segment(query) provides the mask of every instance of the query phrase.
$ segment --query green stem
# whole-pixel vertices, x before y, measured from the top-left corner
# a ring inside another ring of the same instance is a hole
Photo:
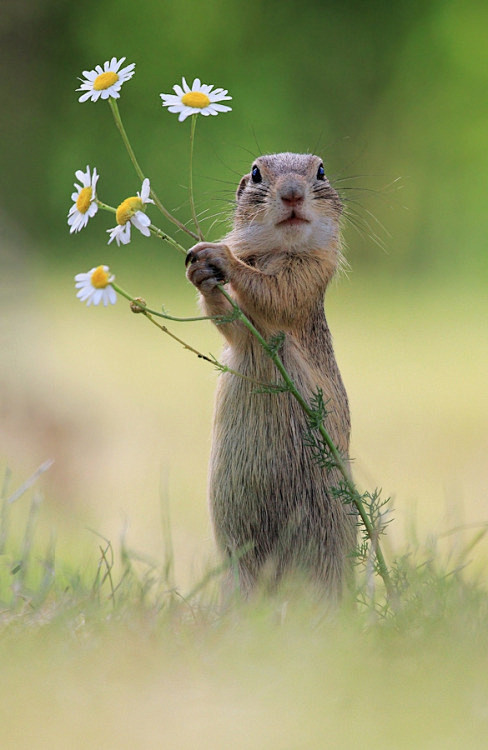
[[[210,320],[215,322],[219,322],[220,318],[219,316],[211,316],[191,317],[185,318],[172,316],[166,313],[157,311],[149,308],[140,301],[132,296],[115,283],[111,282],[111,285],[117,293],[124,297],[129,301],[140,306],[142,312],[146,312],[159,317],[177,322],[190,322]]]
[[[132,163],[138,176],[142,183],[146,178],[137,160],[122,122],[116,99],[109,97],[109,102],[115,122]],[[180,229],[188,234],[194,239],[198,240],[200,237],[189,229],[168,211],[162,203],[153,189],[151,188],[150,194],[157,207],[165,217]]]
[[[193,161],[194,139],[197,118],[198,114],[191,115],[190,145],[189,181],[189,195],[190,205],[193,221],[200,241],[204,239],[197,217],[194,203],[193,180]]]
[[[155,320],[150,312],[141,305],[141,312],[148,320],[178,343],[183,346],[183,348],[195,354],[199,358],[209,362],[215,364],[211,359],[194,348],[186,342],[171,332],[166,326],[162,325]],[[120,291],[113,284],[112,285],[116,291]],[[132,301],[139,304],[136,299]],[[123,296],[129,297],[124,294]]]
[[[203,354],[169,331],[166,327],[161,325],[154,320],[152,316],[156,316],[178,322],[191,322],[205,320],[210,320],[218,324],[221,320],[220,316],[214,317],[205,317],[183,318],[176,317],[148,308],[142,300],[133,297],[119,286],[111,281],[111,285],[117,293],[139,308],[138,312],[142,313],[148,319],[161,330],[179,343],[186,349],[194,353],[200,358],[210,363],[222,373],[229,373],[236,376],[251,382],[259,388],[268,389],[273,387],[273,385],[259,381],[251,377],[232,369],[216,360]]]
[[[100,208],[109,212],[116,214],[116,209],[109,205],[104,203],[98,199],[98,197],[95,198],[96,202],[99,207]]]
[[[149,227],[150,231],[158,238],[169,243],[182,254],[187,255],[187,250],[169,235],[154,225],[152,223]]]
[[[367,532],[375,553],[380,574],[384,582],[388,595],[394,598],[395,591],[378,539],[378,535],[367,514],[360,494],[350,476],[344,461],[322,422],[317,428],[328,447],[335,465],[342,475]],[[314,412],[297,388],[288,373],[277,351],[272,348],[223,287],[218,285],[221,292],[231,305],[241,321],[258,341],[276,366],[282,377],[289,391],[297,401],[306,415],[310,418],[315,416]]]

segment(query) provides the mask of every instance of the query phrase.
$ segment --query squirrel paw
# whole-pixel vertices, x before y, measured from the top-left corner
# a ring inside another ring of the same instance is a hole
[[[204,295],[213,292],[218,284],[225,284],[229,279],[231,260],[232,262],[232,255],[228,247],[221,243],[210,243],[200,242],[188,251],[186,260],[187,270],[187,277],[199,290]]]

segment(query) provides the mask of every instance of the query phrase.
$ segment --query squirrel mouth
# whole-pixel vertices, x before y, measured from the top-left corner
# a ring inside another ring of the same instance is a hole
[[[277,223],[278,226],[293,226],[302,224],[310,222],[308,220],[296,214],[293,210],[292,213],[285,219]]]

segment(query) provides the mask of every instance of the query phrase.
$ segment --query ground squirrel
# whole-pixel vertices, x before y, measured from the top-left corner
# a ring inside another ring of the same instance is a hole
[[[307,154],[282,153],[258,157],[249,173],[241,179],[237,192],[233,230],[219,243],[199,243],[189,251],[187,277],[200,290],[202,307],[207,316],[228,315],[231,306],[216,286],[222,283],[266,339],[284,332],[280,355],[296,386],[308,400],[320,388],[327,406],[326,428],[343,456],[348,457],[350,420],[347,395],[334,356],[330,331],[324,313],[324,292],[341,261],[340,240],[341,200],[326,178],[321,158]],[[303,439],[307,424],[300,406],[289,393],[260,393],[253,383],[228,372],[219,377],[215,407],[209,483],[209,500],[217,543],[226,556],[248,549],[237,561],[241,590],[248,593],[262,576],[278,579],[290,570],[302,571],[334,597],[340,595],[350,563],[349,554],[356,540],[356,520],[353,510],[330,491],[341,482],[338,470],[327,471],[317,465]],[[226,341],[222,360],[228,367],[261,382],[272,383],[278,380],[274,364],[240,321],[232,321],[218,326]]]

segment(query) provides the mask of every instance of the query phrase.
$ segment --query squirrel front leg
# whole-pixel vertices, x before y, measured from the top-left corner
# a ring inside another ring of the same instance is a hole
[[[247,315],[254,317],[267,319],[272,313],[272,299],[276,292],[277,278],[248,265],[236,257],[225,243],[212,243],[200,242],[188,251],[186,262],[187,267],[187,278],[198,288],[202,295],[206,311],[211,315],[227,314],[230,310],[229,304],[217,288],[218,284],[230,283],[232,296]]]
[[[186,261],[187,269],[186,276],[194,284],[201,294],[202,306],[206,315],[212,316],[227,315],[231,313],[232,309],[229,303],[217,288],[218,284],[225,284],[229,281],[230,267],[235,259],[227,246],[221,243],[212,243],[200,242],[188,251]]]
[[[197,288],[201,295],[202,308],[207,316],[229,316],[232,312],[231,305],[218,288],[218,285],[230,283],[236,303],[241,304],[238,294],[241,279],[247,272],[261,276],[262,274],[247,266],[235,257],[227,245],[220,243],[211,243],[201,242],[194,246],[188,253],[186,262],[187,266],[187,277]],[[242,324],[237,321],[230,323],[225,323],[218,326],[222,333],[230,342],[235,343],[237,338],[245,334]],[[249,312],[244,307],[243,312]]]
[[[190,264],[187,273],[188,278],[201,292],[203,300],[203,307],[207,315],[225,315],[231,312],[231,307],[217,288],[218,284],[230,283],[230,293],[245,314],[252,319],[263,334],[268,335],[278,331],[292,329],[299,318],[306,318],[310,313],[310,302],[324,294],[327,283],[318,264],[310,261],[307,267],[299,261],[284,263],[275,273],[262,271],[243,262],[232,253],[228,246],[222,243],[199,243],[189,251],[187,260]],[[295,268],[299,262],[299,273]]]

